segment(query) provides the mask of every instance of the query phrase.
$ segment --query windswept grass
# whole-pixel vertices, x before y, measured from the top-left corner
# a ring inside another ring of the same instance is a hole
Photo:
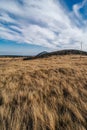
[[[32,60],[30,61],[24,61],[20,58],[14,59],[16,60],[9,58],[1,58],[0,61],[0,130],[87,130],[87,57],[84,57],[80,59],[79,56],[75,56],[71,55],[72,56],[53,56],[48,58]]]

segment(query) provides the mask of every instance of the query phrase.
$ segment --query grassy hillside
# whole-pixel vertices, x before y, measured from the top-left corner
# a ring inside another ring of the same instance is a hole
[[[82,59],[78,54],[77,56],[73,55],[68,56],[68,55],[64,56],[52,56],[48,58],[32,60],[28,61],[24,60],[21,59],[23,58],[0,58],[0,130],[87,130],[87,56],[82,56]]]

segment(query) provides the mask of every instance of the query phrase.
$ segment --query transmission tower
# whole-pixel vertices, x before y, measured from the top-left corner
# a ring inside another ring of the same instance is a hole
[[[82,57],[82,53],[83,47],[82,49],[83,45],[82,47],[83,43],[81,42],[80,41],[81,47],[80,58]]]

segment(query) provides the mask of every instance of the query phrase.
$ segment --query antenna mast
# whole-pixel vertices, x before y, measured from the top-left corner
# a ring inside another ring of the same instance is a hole
[[[81,43],[81,52],[82,50],[82,41]]]
[[[80,59],[82,56],[82,46],[83,48],[82,44],[83,44],[81,40],[81,48]]]

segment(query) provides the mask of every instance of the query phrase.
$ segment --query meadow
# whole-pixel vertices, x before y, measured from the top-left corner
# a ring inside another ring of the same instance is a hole
[[[52,56],[47,58],[43,58],[31,60],[23,60],[23,58],[4,58],[0,58],[0,130],[87,130],[87,56],[84,56],[80,57],[80,55],[66,55],[64,56]]]

